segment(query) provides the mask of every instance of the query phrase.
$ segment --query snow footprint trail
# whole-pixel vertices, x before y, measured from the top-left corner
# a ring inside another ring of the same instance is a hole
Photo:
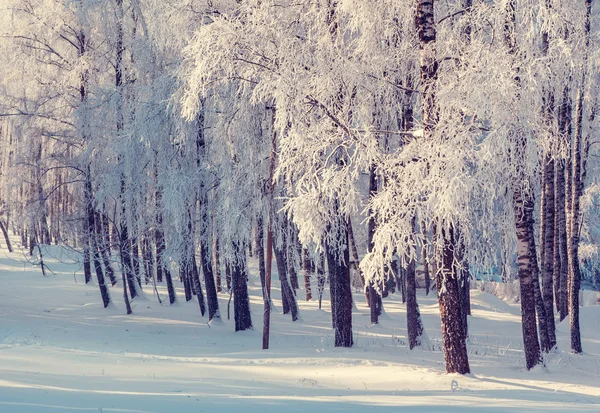
[[[304,322],[291,324],[288,316],[272,313],[272,349],[260,351],[260,330],[234,334],[231,320],[210,329],[197,313],[197,304],[181,302],[177,307],[161,306],[152,300],[136,303],[133,316],[124,316],[120,294],[113,290],[114,308],[103,310],[95,286],[73,281],[74,264],[63,264],[49,257],[47,263],[58,275],[42,278],[37,268],[26,269],[13,258],[0,256],[0,282],[3,286],[0,297],[0,413],[43,413],[92,412],[161,413],[234,412],[243,413],[348,412],[499,412],[598,411],[600,392],[595,385],[600,369],[599,307],[582,308],[582,325],[585,354],[581,357],[559,352],[550,356],[547,370],[528,372],[523,371],[518,307],[503,302],[486,293],[473,291],[474,312],[470,322],[471,341],[469,348],[474,375],[466,376],[445,375],[441,351],[421,349],[410,351],[406,348],[405,309],[395,296],[383,300],[388,316],[377,326],[365,326],[362,315],[368,311],[362,295],[356,294],[354,315],[357,344],[353,349],[336,349],[331,346],[332,334],[328,312],[318,310],[314,302],[299,302]],[[440,322],[435,297],[419,296],[425,328],[433,343],[440,342]],[[262,302],[258,285],[250,285],[254,323],[261,319]],[[559,345],[569,338],[562,324],[559,328]],[[224,306],[228,296],[218,296]],[[326,293],[323,308],[329,308]],[[280,291],[273,289],[275,299]]]

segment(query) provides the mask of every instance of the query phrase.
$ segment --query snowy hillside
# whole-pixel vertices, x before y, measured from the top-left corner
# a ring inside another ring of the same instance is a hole
[[[133,301],[133,315],[125,315],[119,284],[111,289],[114,306],[103,310],[97,286],[83,284],[83,274],[67,255],[47,259],[50,275],[44,278],[38,268],[24,262],[22,253],[0,252],[0,413],[125,412],[129,413],[254,412],[427,412],[436,411],[481,412],[527,411],[532,412],[580,411],[598,412],[600,401],[600,305],[581,308],[583,343],[586,353],[578,356],[560,350],[547,357],[546,367],[525,371],[519,305],[503,302],[492,295],[473,290],[469,348],[472,375],[445,375],[438,307],[435,295],[427,297],[418,290],[424,326],[433,349],[407,349],[405,307],[394,294],[384,300],[384,314],[378,326],[371,326],[363,295],[354,293],[356,307],[353,312],[355,347],[348,349],[334,348],[328,300],[319,311],[316,302],[299,301],[302,321],[293,323],[280,312],[279,290],[275,288],[270,350],[261,350],[262,299],[256,271],[251,271],[249,286],[255,330],[234,333],[233,320],[226,320],[228,293],[218,295],[225,323],[208,327],[206,318],[200,317],[196,301],[185,303],[178,282],[178,304],[161,306],[146,287],[146,298]],[[568,350],[568,319],[557,327],[559,347]],[[250,258],[251,269],[257,264]]]

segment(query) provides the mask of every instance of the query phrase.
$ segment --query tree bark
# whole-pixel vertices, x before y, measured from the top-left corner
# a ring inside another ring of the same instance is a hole
[[[314,273],[313,267],[308,252],[307,248],[302,248],[302,264],[304,275],[304,279],[305,293],[306,301],[310,301],[312,299],[311,280],[311,274]]]
[[[454,263],[455,258],[453,245],[454,233],[454,229],[451,225],[447,228],[442,225],[441,234],[443,244],[442,267],[438,273],[436,279],[436,284],[438,288],[440,314],[442,325],[442,334],[444,355],[447,373],[453,373],[466,374],[470,373],[466,342],[466,334],[461,316],[460,307],[460,295],[458,277]]]
[[[421,226],[422,235],[424,240],[423,245],[421,249],[421,259],[424,270],[425,290],[425,295],[428,296],[430,290],[431,284],[431,279],[429,271],[429,263],[427,247],[427,232],[425,229],[425,223],[422,221]]]
[[[539,281],[540,272],[537,260],[536,247],[534,234],[529,238],[531,253],[530,251],[531,263],[531,268],[533,276],[533,283],[535,304],[537,316],[539,335],[541,350],[548,353],[551,349],[546,312]],[[533,203],[533,199],[530,200]]]
[[[287,226],[286,224],[287,218],[280,216],[276,220],[279,227],[275,232],[276,238],[273,245],[281,288],[283,314],[287,314],[291,312],[292,317],[292,321],[298,320],[299,315],[297,302],[287,272],[289,268],[287,261],[288,256],[287,252],[289,247],[287,244],[288,241],[286,232]]]
[[[252,328],[252,323],[249,298],[247,284],[246,259],[244,254],[245,248],[234,242],[233,246],[234,256],[235,254],[234,260],[231,264],[234,301],[234,311],[235,331],[242,331]]]
[[[465,374],[470,372],[464,332],[462,328],[459,309],[460,296],[456,272],[453,263],[454,257],[452,241],[454,229],[451,225],[447,228],[442,227],[443,252],[442,267],[436,274],[436,286],[438,291],[439,303],[442,325],[443,346],[447,372]],[[438,60],[436,54],[436,27],[434,13],[434,0],[416,0],[416,14],[415,25],[419,41],[420,55],[421,96],[422,114],[425,140],[433,140],[439,117],[436,95],[436,91],[438,76]]]
[[[536,313],[534,283],[534,277],[538,275],[533,270],[534,265],[533,261],[531,245],[534,235],[533,202],[530,198],[524,199],[521,187],[517,188],[514,193],[514,205],[517,240],[517,245],[521,302],[522,326],[526,364],[527,369],[530,369],[541,363],[541,358],[536,321]]]
[[[554,196],[555,192],[554,183],[554,161],[549,154],[545,160],[543,167],[542,180],[542,210],[540,226],[542,242],[541,247],[542,295],[545,310],[549,344],[550,349],[556,346],[556,339],[554,317],[554,293],[553,276],[554,254],[554,238],[555,234],[554,225],[555,220],[554,213],[555,201]]]
[[[421,339],[424,331],[416,294],[416,260],[409,257],[407,262],[406,275],[406,301],[407,323],[407,330],[409,343],[409,347],[411,350],[415,347],[421,345]],[[414,218],[413,220],[413,231],[414,229]]]
[[[95,212],[95,225],[96,231],[95,236],[97,247],[99,250],[99,255],[102,261],[106,275],[110,280],[113,286],[117,284],[117,280],[113,269],[111,265],[111,261],[109,256],[110,248],[107,242],[108,234],[105,234],[103,221],[107,220],[107,217],[99,212]]]
[[[568,314],[568,283],[569,263],[568,258],[569,254],[568,249],[569,243],[568,236],[567,204],[571,203],[567,201],[566,182],[566,160],[560,158],[556,163],[556,212],[558,227],[558,245],[560,262],[555,262],[555,272],[559,269],[558,277],[559,293],[559,297],[557,301],[561,322]],[[570,142],[571,128],[571,105],[568,90],[565,89],[559,115],[559,133],[566,138],[566,142]]]
[[[370,312],[371,323],[378,324],[378,319],[382,312],[382,296],[376,287],[373,277],[369,277],[369,279],[367,287]],[[374,247],[374,241],[375,227],[376,225],[372,210],[369,210],[368,217],[369,215],[368,224],[368,249],[370,253]],[[370,199],[376,196],[378,190],[377,177],[375,171],[375,165],[372,164],[369,171],[369,197]],[[384,284],[385,280],[381,283]]]
[[[325,250],[329,270],[330,282],[330,292],[332,304],[332,324],[335,331],[335,347],[350,347],[353,345],[352,322],[352,297],[349,273],[349,252],[347,224],[339,214],[338,207],[334,211],[334,216],[338,216],[339,222],[337,224],[336,233],[333,238],[337,240],[341,240],[342,250],[336,250],[326,241]]]
[[[90,245],[91,257],[96,274],[98,284],[103,302],[104,308],[108,307],[111,301],[109,292],[104,279],[104,275],[100,261],[98,251],[93,234],[90,240]],[[84,197],[86,209],[88,233],[94,234],[95,223],[94,220],[95,215],[94,212],[90,167],[88,165],[84,191]],[[130,312],[130,307],[128,310],[128,315]],[[127,297],[126,297],[126,303],[128,302]]]
[[[271,308],[270,303],[270,297],[267,290],[266,279],[266,265],[265,260],[264,237],[264,231],[263,218],[260,214],[257,218],[256,231],[256,252],[259,263],[259,273],[261,282],[263,301],[263,324],[262,349],[269,349],[270,327],[270,312]]]
[[[6,242],[8,251],[12,253],[13,251],[12,245],[10,239],[7,229],[4,223],[0,219],[0,229],[2,232]]]

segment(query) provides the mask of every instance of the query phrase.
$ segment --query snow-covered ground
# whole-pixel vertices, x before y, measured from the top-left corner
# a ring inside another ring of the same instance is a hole
[[[195,412],[278,412],[429,412],[433,411],[486,412],[525,411],[529,412],[600,411],[600,306],[583,307],[581,317],[584,355],[569,354],[568,321],[557,326],[560,350],[547,357],[546,367],[530,372],[524,371],[519,304],[506,303],[489,294],[473,290],[473,315],[470,319],[470,361],[473,374],[466,376],[446,375],[440,345],[440,323],[435,297],[418,294],[425,325],[432,349],[407,350],[405,308],[396,295],[384,300],[385,313],[379,326],[371,326],[364,297],[357,293],[353,321],[356,345],[351,349],[334,349],[327,296],[320,311],[316,302],[299,301],[303,321],[292,323],[289,316],[280,315],[279,289],[273,291],[276,310],[272,317],[271,350],[261,351],[262,311],[259,283],[254,270],[250,282],[254,331],[234,333],[233,320],[227,321],[227,294],[219,295],[224,324],[208,326],[206,317],[201,318],[196,301],[186,303],[179,287],[180,302],[172,306],[158,304],[148,285],[146,298],[133,302],[134,315],[125,316],[121,288],[111,288],[114,307],[103,310],[97,286],[83,284],[81,271],[64,256],[46,259],[52,273],[43,278],[39,268],[23,262],[23,253],[8,254],[3,248],[0,253],[0,413],[85,412],[180,413]]]

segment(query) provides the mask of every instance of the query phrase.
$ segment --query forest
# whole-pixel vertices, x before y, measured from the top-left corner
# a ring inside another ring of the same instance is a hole
[[[564,319],[568,326],[568,345],[561,352],[584,353],[580,324],[581,290],[600,289],[600,71],[598,4],[588,0],[0,0],[0,228],[8,250],[23,248],[23,256],[47,277],[53,276],[44,251],[52,245],[76,255],[86,284],[93,285],[106,312],[118,296],[126,317],[136,317],[136,302],[159,302],[163,312],[186,301],[191,318],[215,327],[231,317],[236,331],[258,330],[265,351],[279,332],[270,330],[271,318],[283,311],[289,324],[303,322],[302,302],[314,302],[329,315],[334,348],[355,346],[357,298],[366,304],[372,326],[386,316],[386,297],[395,296],[405,307],[406,342],[410,350],[431,347],[419,305],[423,297],[437,299],[445,373],[469,374],[471,299],[475,286],[486,282],[516,286],[524,369],[537,369],[557,347],[557,327]],[[255,269],[260,288],[260,315],[252,317],[250,288]],[[281,292],[281,305],[273,305],[271,291]]]

